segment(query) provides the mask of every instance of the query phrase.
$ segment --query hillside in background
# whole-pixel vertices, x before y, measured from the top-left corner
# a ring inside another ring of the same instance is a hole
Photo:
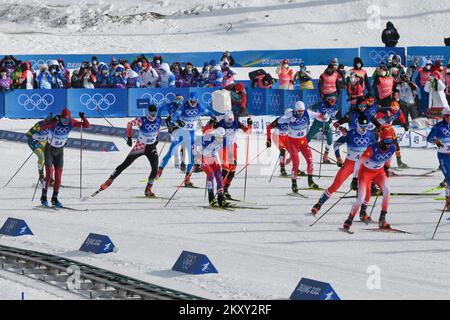
[[[443,0],[432,1],[428,0],[395,1],[389,0],[292,0],[213,0],[209,1],[191,0],[132,0],[128,1],[114,0],[106,1],[100,0],[80,1],[58,0],[36,1],[2,0],[0,8],[0,38],[3,54],[48,53],[75,53],[166,52],[268,49],[350,47],[382,45],[380,35],[387,21],[391,20],[397,27],[401,36],[399,45],[444,45],[443,39],[450,36],[447,22],[450,17],[450,2]]]

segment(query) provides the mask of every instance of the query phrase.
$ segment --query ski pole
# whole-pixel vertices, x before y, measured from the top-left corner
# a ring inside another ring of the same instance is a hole
[[[376,205],[377,201],[379,197],[379,193],[377,193],[377,194],[372,207],[370,212],[369,217],[371,217],[372,212],[373,212]]]
[[[246,148],[246,164],[244,186],[244,195],[243,199],[245,200],[246,196],[247,176],[248,176],[248,165],[247,165],[249,158],[249,135],[247,135]]]
[[[189,172],[185,177],[181,183],[179,185],[175,191],[164,206],[164,208],[168,205],[175,195],[179,190],[182,186],[188,179],[191,175],[194,167],[193,165],[191,169]]]
[[[99,109],[98,107],[95,109],[103,118],[112,128],[116,128],[103,114]],[[121,136],[126,142],[128,140],[125,137]]]
[[[314,222],[309,226],[312,227],[314,225],[324,216],[338,203],[351,191],[353,190],[351,189],[349,190],[341,197],[328,209]]]
[[[278,164],[282,156],[281,154],[280,154],[275,164],[273,171],[269,180],[269,183],[271,183],[271,181],[278,166]]]
[[[25,161],[23,163],[19,168],[9,180],[3,187],[3,189],[7,187],[8,185],[18,173],[29,159],[33,155],[34,151],[32,151]]]
[[[36,194],[39,183],[39,179],[40,179],[38,176],[38,180],[37,180],[35,189],[33,194],[31,202],[32,201],[33,203]]]
[[[419,132],[412,129],[409,130],[425,138],[427,138],[427,136],[420,133]]]
[[[434,232],[432,237],[432,241],[434,238],[440,223],[443,215],[447,208],[447,202],[442,210],[439,220],[437,224]]]
[[[241,170],[237,172],[235,176],[239,175],[243,170],[245,170],[248,165],[249,165],[261,155],[264,151],[268,149],[267,147],[266,147],[251,160],[248,163],[245,167],[241,168]]]
[[[317,153],[322,155],[322,153],[316,149],[309,145],[309,146],[311,149],[312,150],[316,152],[317,152]],[[329,157],[329,160],[336,163],[338,162],[332,158]]]
[[[80,200],[82,197],[82,159],[83,141],[83,127],[84,123],[82,118],[81,120],[80,135]]]
[[[322,178],[321,177],[321,171],[323,159],[323,152],[324,138],[325,122],[323,122],[322,131],[321,148],[320,155],[321,153],[321,159],[319,165],[319,174],[318,179]]]

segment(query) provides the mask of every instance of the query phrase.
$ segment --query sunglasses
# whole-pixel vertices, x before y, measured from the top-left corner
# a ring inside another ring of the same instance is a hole
[[[157,113],[158,112],[154,111],[152,112],[148,112],[148,115],[151,117],[156,117]]]
[[[389,144],[393,143],[393,140],[391,139],[385,139],[387,140],[383,140],[381,141],[385,144]]]

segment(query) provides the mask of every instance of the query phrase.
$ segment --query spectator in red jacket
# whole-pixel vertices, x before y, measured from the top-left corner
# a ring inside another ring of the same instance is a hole
[[[246,109],[247,101],[247,94],[244,85],[241,83],[234,83],[225,87],[225,89],[230,91],[232,105],[232,109],[234,116],[236,119],[241,116],[247,116],[248,114]]]

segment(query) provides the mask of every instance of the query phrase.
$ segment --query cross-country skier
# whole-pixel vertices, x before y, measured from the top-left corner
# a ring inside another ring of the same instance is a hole
[[[367,103],[366,99],[362,98],[358,98],[355,104],[355,107],[353,108],[341,118],[336,121],[333,125],[336,129],[345,123],[349,123],[349,130],[355,129],[357,125],[359,118],[363,116],[368,119],[372,126],[369,126],[368,130],[373,130],[376,126],[376,128],[381,127],[376,117],[367,107]]]
[[[289,125],[289,129],[287,143],[287,149],[290,155],[292,162],[292,189],[294,193],[298,192],[297,182],[299,162],[299,151],[301,152],[307,163],[308,186],[312,188],[318,188],[318,185],[313,180],[313,159],[306,135],[310,119],[310,114],[313,115],[318,116],[318,114],[306,109],[304,103],[298,100],[295,104],[294,111],[289,115],[286,116],[290,118]]]
[[[253,122],[251,118],[247,118],[247,126],[245,126],[236,119],[232,111],[225,112],[225,114],[223,119],[215,123],[211,122],[213,128],[223,128],[225,131],[225,137],[223,143],[223,147],[219,153],[221,161],[223,182],[224,186],[224,194],[226,199],[232,199],[232,198],[229,192],[229,188],[235,175],[237,164],[237,153],[236,132],[240,130],[249,135],[251,132]]]
[[[188,101],[187,101],[172,115],[172,121],[177,124],[180,129],[174,132],[173,138],[174,138],[168,151],[164,157],[157,173],[157,179],[162,175],[163,170],[172,156],[174,151],[180,144],[186,149],[189,163],[187,164],[186,177],[184,183],[186,187],[194,187],[190,180],[191,170],[194,164],[192,149],[194,142],[196,125],[201,115],[209,116],[215,118],[214,113],[198,103],[197,92],[190,92]]]
[[[30,130],[31,135],[37,133],[43,130],[49,130],[48,142],[47,143],[44,150],[45,156],[45,184],[42,190],[41,203],[44,206],[48,206],[47,193],[48,187],[50,186],[53,175],[54,174],[53,194],[51,200],[52,207],[62,207],[61,203],[58,199],[58,194],[61,183],[62,171],[63,171],[64,149],[71,130],[75,127],[89,128],[90,126],[89,121],[84,117],[84,112],[80,112],[79,115],[82,121],[78,121],[72,118],[70,110],[68,108],[64,108],[59,116],[36,128]]]
[[[326,135],[327,143],[325,147],[325,151],[323,155],[323,163],[331,163],[328,157],[330,148],[333,142],[333,137],[331,128],[330,124],[335,117],[338,112],[337,105],[336,106],[337,96],[331,95],[326,98],[326,101],[322,103],[318,110],[319,115],[315,117],[312,125],[307,135],[307,142],[309,143],[316,134],[322,129],[322,134]]]
[[[221,166],[218,158],[218,154],[223,147],[223,143],[226,133],[224,128],[219,127],[214,130],[211,126],[208,125],[203,128],[203,133],[202,137],[197,137],[195,144],[195,151],[197,159],[201,162],[201,167],[207,177],[207,186],[209,203],[211,207],[227,207],[231,205],[224,199],[223,178],[222,180]],[[217,188],[217,201],[214,194],[214,179],[216,180]]]
[[[285,110],[284,115],[277,118],[271,123],[267,126],[266,131],[266,147],[270,148],[273,140],[280,152],[279,158],[280,166],[280,170],[281,176],[288,176],[285,168],[286,160],[286,153],[288,142],[289,124],[293,109],[289,108]],[[275,129],[275,132],[271,133],[272,129]]]
[[[379,219],[379,227],[382,229],[389,229],[391,225],[386,222],[386,216],[389,203],[390,189],[386,172],[390,164],[391,159],[394,154],[396,149],[393,140],[392,131],[382,127],[380,131],[380,140],[376,143],[370,145],[363,153],[360,158],[360,165],[358,173],[358,186],[357,199],[352,207],[351,212],[343,225],[343,229],[348,231],[352,224],[354,218],[361,207],[360,215],[365,215],[362,205],[368,206],[371,194],[370,190],[371,182],[375,182],[381,190],[383,195],[381,211]]]
[[[337,164],[340,168],[335,177],[334,181],[326,191],[322,195],[314,206],[311,211],[313,215],[316,215],[323,205],[331,196],[345,181],[348,177],[356,172],[357,174],[359,167],[359,160],[361,155],[366,149],[370,145],[376,142],[373,132],[369,130],[369,122],[366,116],[361,115],[358,119],[356,127],[348,131],[346,135],[341,136],[334,144],[335,155],[337,160]],[[369,217],[366,213],[367,206],[363,203],[361,206],[360,217],[361,221],[369,221]],[[339,149],[343,144],[347,144],[347,156],[344,163],[342,160]]]
[[[127,128],[127,142],[128,146],[132,147],[132,132],[133,126],[139,127],[139,135],[133,148],[125,159],[113,172],[106,182],[101,185],[99,190],[104,190],[109,187],[116,178],[137,159],[145,154],[151,165],[151,170],[145,190],[145,196],[150,197],[154,197],[155,195],[152,189],[158,168],[158,156],[157,147],[161,124],[161,118],[155,105],[152,104],[148,106],[147,115],[145,116],[138,117],[128,123]]]
[[[395,120],[399,120],[404,128],[405,132],[409,131],[409,128],[406,122],[406,120],[401,110],[400,109],[400,105],[397,101],[393,101],[389,108],[385,109],[384,113],[380,111],[377,115],[378,122],[383,126],[390,130],[393,138],[393,142],[396,148],[396,152],[397,164],[399,168],[407,168],[408,166],[402,162],[400,148],[397,136],[392,126]]]
[[[444,108],[442,112],[443,120],[434,125],[427,137],[427,141],[430,143],[434,143],[438,148],[437,150],[437,154],[441,169],[445,177],[446,199],[447,210],[450,209],[450,167],[450,109]]]
[[[175,112],[183,105],[184,101],[184,97],[180,95],[177,95],[172,103],[168,105],[162,106],[167,108],[168,116],[165,120],[168,131],[171,135],[173,141],[176,139],[174,131],[179,130],[179,126],[172,121],[172,117]],[[173,152],[175,163],[175,168],[179,168],[185,172],[186,170],[186,165],[184,159],[185,152],[185,148],[180,148],[180,145],[178,145]],[[181,164],[180,161],[180,155],[181,157]]]
[[[47,140],[48,139],[49,131],[48,129],[42,130],[41,126],[48,124],[53,118],[52,112],[47,117],[47,118],[43,120],[36,123],[26,134],[28,138],[28,144],[32,151],[34,152],[38,159],[38,165],[39,183],[42,184],[44,183],[44,172],[45,158],[44,151]]]

